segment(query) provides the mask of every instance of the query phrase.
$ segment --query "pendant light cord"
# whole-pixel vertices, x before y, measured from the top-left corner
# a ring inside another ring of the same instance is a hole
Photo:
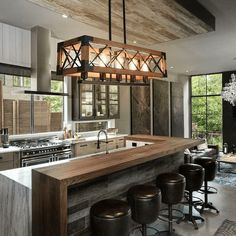
[[[111,14],[111,0],[108,0],[109,4],[108,2],[108,11],[109,25],[109,39],[111,42],[112,38],[112,21],[111,17],[112,19]]]
[[[123,2],[122,6],[123,4],[123,36],[124,44],[128,43],[127,42],[126,37],[126,13],[125,0],[122,0]],[[109,26],[109,39],[111,42],[112,38],[112,22],[111,7],[111,0],[108,0],[108,10]]]
[[[124,43],[125,45],[127,40],[126,39],[126,13],[125,4],[125,0],[123,0],[123,31]]]

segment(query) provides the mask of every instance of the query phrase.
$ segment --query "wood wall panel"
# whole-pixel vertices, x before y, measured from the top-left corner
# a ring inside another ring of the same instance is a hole
[[[8,128],[9,133],[12,134],[16,134],[17,132],[17,104],[16,100],[6,99],[4,99],[3,102],[3,108],[4,112],[3,119],[3,127]]]

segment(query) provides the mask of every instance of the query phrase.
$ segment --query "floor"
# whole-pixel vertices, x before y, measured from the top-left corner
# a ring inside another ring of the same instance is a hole
[[[214,212],[205,212],[201,215],[206,219],[204,223],[198,223],[199,229],[197,230],[194,229],[191,223],[183,222],[179,224],[174,223],[175,232],[181,236],[213,236],[217,229],[222,223],[226,219],[236,221],[236,203],[235,205],[236,197],[236,188],[230,186],[220,185],[216,183],[211,182],[211,186],[218,188],[218,193],[209,195],[209,201],[219,209],[220,213],[218,215]],[[156,228],[162,231],[167,228],[167,223],[164,223],[159,220],[152,225]],[[137,231],[131,236],[137,236],[142,235]],[[197,195],[203,197],[203,194]]]

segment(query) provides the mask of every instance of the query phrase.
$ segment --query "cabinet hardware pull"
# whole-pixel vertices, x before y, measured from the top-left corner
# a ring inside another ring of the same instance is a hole
[[[80,147],[85,147],[89,145],[87,144],[84,144],[80,145]]]

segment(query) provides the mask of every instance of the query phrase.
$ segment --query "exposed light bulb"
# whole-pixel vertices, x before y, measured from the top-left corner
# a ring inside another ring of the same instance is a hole
[[[142,67],[142,71],[148,72],[149,71],[148,67],[146,63],[144,63]]]
[[[137,62],[137,60],[136,59],[132,59],[130,63],[129,69],[132,70],[136,70]]]

